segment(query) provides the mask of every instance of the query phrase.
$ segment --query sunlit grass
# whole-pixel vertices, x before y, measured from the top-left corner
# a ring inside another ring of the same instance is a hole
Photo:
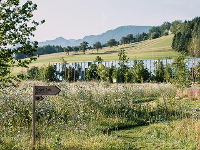
[[[36,102],[36,149],[43,149],[121,149],[142,148],[146,149],[155,148],[171,148],[180,149],[184,148],[189,149],[199,147],[199,130],[200,126],[199,122],[200,106],[198,95],[200,88],[196,85],[188,89],[180,90],[170,84],[111,84],[100,82],[83,82],[69,83],[65,82],[57,83],[50,83],[34,81],[22,82],[18,87],[5,87],[0,89],[0,149],[9,149],[12,147],[15,149],[31,149],[32,145],[32,92],[33,85],[56,85],[62,90],[57,96],[43,96],[44,100],[40,102]]]
[[[167,122],[167,121],[155,124],[151,124],[147,126],[137,127],[133,128],[129,128],[125,130],[117,131],[112,132],[112,134],[117,136],[121,138],[122,139],[133,148],[138,149],[142,148],[147,149],[199,149],[200,147],[200,121],[196,119],[190,118],[186,118],[186,119]]]

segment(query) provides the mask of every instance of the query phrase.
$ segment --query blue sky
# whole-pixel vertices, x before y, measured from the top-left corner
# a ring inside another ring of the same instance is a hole
[[[191,20],[195,17],[200,16],[200,0],[31,0],[38,5],[38,9],[34,13],[34,18],[37,22],[44,19],[47,21],[36,29],[38,30],[34,32],[35,36],[32,40],[42,41],[51,40],[61,36],[67,39],[80,39],[88,35],[97,35],[106,32],[107,30],[114,29],[120,26],[132,25],[149,26],[158,26],[167,21],[171,22],[175,20]],[[25,2],[25,0],[21,0],[21,4]]]

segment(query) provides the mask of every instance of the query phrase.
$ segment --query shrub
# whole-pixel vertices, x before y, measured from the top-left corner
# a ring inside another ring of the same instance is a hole
[[[33,66],[29,69],[27,69],[27,73],[30,79],[38,79],[40,75],[39,67]]]
[[[144,64],[143,61],[139,61],[135,60],[133,70],[133,81],[136,83],[142,83],[143,81],[147,81],[149,79],[150,75],[150,72],[149,74],[148,69],[144,68]]]
[[[98,79],[99,79],[98,72],[97,68],[98,68],[96,64],[91,64],[90,66],[86,71],[85,79],[87,80]]]
[[[48,66],[44,68],[44,73],[43,71],[44,75],[44,79],[47,81],[55,81],[56,80],[55,73],[56,72],[54,66],[52,64],[48,64]]]

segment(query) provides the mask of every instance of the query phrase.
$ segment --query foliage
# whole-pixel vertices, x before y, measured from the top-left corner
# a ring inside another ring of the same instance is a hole
[[[175,22],[176,24],[176,30],[174,37],[172,44],[172,48],[177,51],[179,52],[183,51],[192,56],[193,57],[199,55],[198,48],[195,47],[199,47],[199,40],[198,40],[200,37],[200,17],[196,17],[190,21],[186,21],[183,23],[179,22]]]
[[[176,20],[171,23],[170,31],[174,34],[180,31],[180,27],[182,23],[182,21],[180,20]]]
[[[67,52],[65,47],[50,45],[44,45],[46,46],[38,47],[36,52],[34,52],[34,56],[41,55],[56,53],[63,52]],[[17,59],[23,59],[31,56],[27,56],[22,53],[17,53],[16,58]]]
[[[80,46],[75,46],[71,48],[74,50],[72,51],[78,52],[80,48],[78,47]]]
[[[113,83],[113,78],[114,66],[112,64],[111,68],[106,68],[107,77],[107,81],[110,81],[108,82]]]
[[[172,68],[170,64],[166,64],[165,66],[164,75],[164,81],[166,82],[170,82],[171,79],[173,74]]]
[[[102,62],[104,60],[99,56],[96,57],[94,62]]]
[[[187,49],[188,47],[188,51],[189,55],[195,58],[199,58],[200,56],[200,28],[197,30],[199,30],[198,33],[197,32],[196,34],[194,29],[193,33],[190,43],[189,42]]]
[[[93,44],[93,46],[96,50],[97,48],[97,53],[99,49],[103,49],[102,48],[101,42],[97,41],[97,42]]]
[[[179,87],[189,86],[190,84],[189,75],[190,77],[190,72],[187,65],[186,66],[186,62],[185,60],[186,54],[182,52],[180,56],[177,57],[174,61],[172,65],[173,69],[172,67],[173,71],[173,76],[171,80],[172,82],[173,83],[177,85]]]
[[[69,67],[67,70],[68,71],[67,74],[67,81],[70,81],[68,82],[73,81],[74,81],[75,77],[74,79],[74,75],[75,69],[70,66]]]
[[[69,52],[73,51],[73,48],[69,46],[66,47],[68,48],[64,48],[64,52],[68,52],[67,53],[69,56]]]
[[[51,81],[49,82],[54,81],[56,80],[55,73],[56,72],[54,66],[52,64],[48,64],[48,66],[44,68],[44,73],[43,71],[44,77],[44,79],[47,81]]]
[[[148,39],[149,37],[147,33],[143,32],[143,33],[135,35],[135,36],[134,40],[138,42],[143,41]]]
[[[164,36],[168,35],[168,30],[169,32],[171,25],[172,27],[172,23],[168,22],[164,22],[160,27],[161,32],[161,36]]]
[[[30,40],[30,36],[35,36],[32,32],[36,30],[36,27],[40,24],[32,19],[33,15],[33,11],[37,9],[37,5],[32,3],[32,1],[28,1],[21,6],[20,5],[18,0],[14,1],[7,0],[5,1],[0,1],[1,8],[0,11],[0,17],[1,21],[0,28],[0,70],[0,81],[2,82],[11,81],[10,77],[8,76],[10,73],[10,67],[14,66],[15,61],[15,57],[18,53],[22,53],[26,56],[33,56],[35,51],[37,51],[38,43],[37,41],[31,42]],[[23,60],[17,60],[17,66],[25,67],[34,60],[38,59],[35,57],[29,57],[31,58],[21,61]],[[28,26],[30,25],[29,21],[32,21],[32,26]],[[41,21],[42,24],[45,21]]]
[[[130,40],[126,37],[122,37],[121,40],[120,38],[121,44],[129,44]]]
[[[107,46],[112,47],[112,46],[116,46],[118,42],[114,39],[111,39],[107,42]]]
[[[162,61],[158,60],[159,61],[154,62],[154,66],[155,70],[154,68],[155,77],[155,81],[158,82],[163,82],[164,81],[165,69],[165,68]]]
[[[99,79],[98,73],[98,69],[96,68],[98,68],[96,64],[91,64],[90,66],[86,71],[85,79],[88,81],[89,80],[95,79]]]
[[[102,64],[99,64],[97,70],[99,78],[103,81],[109,81],[107,82],[111,83],[113,82],[112,75],[113,77],[114,66],[113,66],[110,68],[104,68],[106,67]]]
[[[196,81],[199,85],[200,81],[200,62],[197,62],[199,63],[195,66],[197,67],[194,67],[194,75],[195,83]]]
[[[21,80],[25,80],[29,78],[29,76],[27,76],[26,72],[22,71],[17,74],[17,78],[19,78]]]
[[[133,79],[133,71],[134,70],[130,69],[124,74],[126,83],[132,83]]]
[[[133,34],[129,34],[125,37],[127,37],[129,42],[127,43],[131,43],[134,39]]]
[[[84,52],[85,55],[85,51],[88,49],[88,45],[89,43],[85,41],[84,40],[81,44],[80,42],[80,48],[79,46],[80,49],[79,50]]]
[[[129,57],[128,59],[127,56],[124,49],[125,48],[121,49],[119,53],[118,53],[120,64],[123,64],[128,61]]]
[[[155,27],[154,25],[149,31],[149,37],[150,39],[154,39],[160,37],[160,36],[162,32],[159,26]]]
[[[125,64],[128,60],[127,56],[124,49],[120,49],[122,50],[118,53],[119,59],[119,64],[120,66],[114,70],[113,77],[114,78],[115,78],[118,83],[122,82],[123,84],[125,81],[125,75],[128,69],[127,65]]]
[[[68,68],[66,67],[67,61],[63,58],[65,57],[61,57],[62,63],[62,71],[60,75],[64,77],[65,80],[67,80],[68,76],[67,71],[68,73]]]
[[[29,69],[28,67],[27,71],[27,75],[28,75],[30,79],[38,79],[40,75],[40,71],[38,67],[33,66]]]
[[[144,65],[143,61],[139,61],[135,60],[134,62],[133,71],[133,81],[134,83],[138,83],[147,82],[148,78],[149,80],[150,74],[148,71],[149,70],[145,68]]]

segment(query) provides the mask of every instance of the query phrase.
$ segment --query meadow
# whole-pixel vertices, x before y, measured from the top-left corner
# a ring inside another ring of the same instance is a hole
[[[111,84],[104,82],[78,82],[74,83],[62,82],[56,83],[52,82],[30,81],[23,81],[15,86],[1,87],[0,92],[0,149],[32,149],[32,111],[33,85],[56,85],[62,90],[58,95],[52,96],[44,96],[44,100],[36,103],[36,149],[128,149],[200,149],[200,104],[199,99],[200,93],[200,89],[199,85],[193,85],[189,88],[184,87],[180,89],[170,83],[156,84],[149,83],[135,84]]]
[[[127,54],[127,57],[131,60],[142,60],[159,59],[164,58],[162,59],[171,58],[176,58],[179,54],[179,53],[172,50],[171,46],[172,40],[174,35],[172,33],[171,35],[165,36],[155,39],[138,42],[133,43],[129,44],[125,44],[111,47],[105,47],[101,49],[97,52],[96,49],[86,51],[86,55],[81,52],[71,52],[68,56],[65,52],[57,53],[42,55],[34,62],[32,62],[29,66],[29,67],[36,66],[40,67],[46,65],[49,63],[53,64],[54,63],[62,63],[62,57],[68,62],[90,62],[94,61],[97,56],[99,56],[105,61],[113,61],[118,60],[118,54],[122,48],[123,49],[124,49]],[[20,71],[26,71],[28,69],[19,67],[15,67],[13,68],[12,69],[12,73],[13,75],[17,75]]]

